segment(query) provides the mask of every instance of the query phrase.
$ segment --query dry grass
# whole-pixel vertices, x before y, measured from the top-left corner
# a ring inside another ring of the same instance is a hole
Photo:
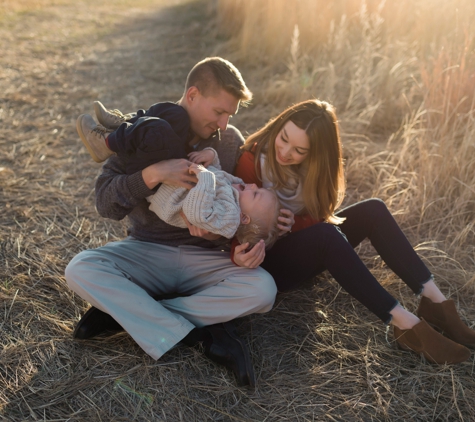
[[[26,1],[1,4],[0,133],[0,301],[2,312],[0,319],[0,419],[11,421],[157,421],[402,420],[475,420],[473,360],[453,367],[427,365],[414,355],[396,350],[391,335],[379,321],[325,276],[310,281],[301,291],[280,295],[272,312],[243,319],[238,327],[250,345],[259,383],[255,392],[237,388],[231,374],[205,359],[199,351],[178,346],[157,362],[148,357],[126,334],[86,342],[72,341],[72,329],[88,305],[69,291],[64,280],[64,268],[76,253],[124,236],[126,226],[99,218],[93,207],[93,183],[101,167],[92,162],[78,140],[73,124],[78,114],[91,110],[91,102],[99,97],[106,105],[132,110],[160,100],[178,99],[187,71],[197,60],[217,52],[233,60],[257,95],[256,106],[239,114],[234,123],[244,131],[252,131],[289,102],[315,95],[337,102],[344,130],[349,184],[347,203],[377,194],[385,199],[436,276],[443,290],[457,300],[467,320],[474,321],[473,182],[473,147],[472,84],[471,31],[462,34],[465,50],[444,50],[421,41],[452,42],[451,37],[431,37],[430,27],[450,28],[451,2],[437,2],[448,21],[439,20],[435,12],[418,22],[420,44],[409,39],[415,29],[413,16],[402,26],[406,2],[392,3],[388,12],[369,1],[366,18],[358,2],[345,2],[346,22],[341,19],[342,10],[328,5],[335,23],[312,28],[300,24],[298,38],[291,19],[281,38],[275,37],[277,57],[269,52],[263,61],[239,59],[238,36],[226,42],[207,20],[210,3],[138,1],[103,1]],[[418,303],[365,244],[359,251],[380,281],[412,311]],[[248,1],[225,1],[234,8],[234,19],[224,20],[223,2],[218,2],[219,21],[235,32]],[[305,45],[306,31],[318,30],[315,45]],[[399,45],[388,34],[398,29]],[[394,29],[384,27],[391,16]],[[459,14],[460,26],[469,13]],[[312,18],[296,8],[302,19]]]
[[[474,284],[471,275],[475,257],[473,223],[475,215],[474,200],[475,174],[472,169],[475,155],[474,131],[475,77],[475,3],[464,0],[441,2],[417,1],[339,1],[301,0],[290,9],[287,1],[222,0],[217,3],[218,33],[232,37],[220,48],[223,52],[233,46],[235,58],[245,60],[251,74],[253,86],[257,86],[256,104],[266,104],[270,116],[293,102],[314,97],[329,101],[336,105],[343,132],[349,189],[347,202],[378,195],[386,201],[415,242],[437,242],[441,250],[453,256],[466,271],[461,284],[473,290]]]

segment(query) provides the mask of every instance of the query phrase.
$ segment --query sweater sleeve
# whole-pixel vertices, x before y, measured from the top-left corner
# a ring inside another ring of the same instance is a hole
[[[221,170],[220,160],[219,159],[217,151],[213,148],[209,147],[207,147],[202,150],[210,150],[214,152],[214,156],[213,160],[209,166],[215,167],[216,169]]]
[[[96,207],[100,215],[104,217],[116,220],[120,220],[127,216],[144,198],[154,193],[146,185],[142,177],[141,171],[135,173],[130,175],[126,175],[126,165],[124,161],[116,156],[111,156],[103,166],[101,173],[96,181],[95,190]]]
[[[187,226],[180,213],[183,208],[183,202],[188,194],[188,190],[184,188],[165,184],[162,184],[157,191],[151,196],[146,199],[150,202],[149,210],[153,212],[162,220],[168,224],[176,227],[187,228]]]
[[[183,203],[183,211],[190,223],[200,228],[207,230],[212,233],[218,234],[229,239],[233,237],[240,223],[240,209],[237,196],[235,194],[231,184],[237,182],[234,177],[218,170],[216,174],[210,171],[205,171],[198,174],[198,182],[196,186],[189,191]]]
[[[294,216],[295,222],[293,226],[292,227],[292,231],[295,232],[304,229],[313,225],[321,222],[321,220],[313,219],[310,215],[306,214],[307,215],[296,215]]]

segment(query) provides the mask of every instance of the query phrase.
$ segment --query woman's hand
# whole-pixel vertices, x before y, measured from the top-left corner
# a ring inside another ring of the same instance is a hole
[[[279,236],[286,234],[291,232],[291,229],[295,222],[294,216],[293,212],[287,209],[281,209],[280,211],[280,215],[278,218],[278,228],[280,229]]]
[[[206,150],[199,151],[195,151],[188,154],[188,157],[190,161],[197,164],[201,164],[206,167],[208,167],[213,161],[215,157],[216,152],[214,150],[210,149],[204,149]]]
[[[241,267],[254,269],[258,267],[263,261],[265,257],[265,245],[263,240],[261,240],[248,252],[246,252],[246,248],[249,246],[249,242],[236,246],[233,259],[235,264]]]
[[[206,240],[216,240],[221,237],[219,234],[212,233],[204,229],[199,228],[191,224],[183,212],[184,211],[180,211],[180,214],[188,228],[190,233],[190,235],[203,238]]]

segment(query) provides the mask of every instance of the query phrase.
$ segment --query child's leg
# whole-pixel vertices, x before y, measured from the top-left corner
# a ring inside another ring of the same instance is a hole
[[[109,148],[127,161],[126,170],[128,174],[132,174],[160,161],[176,158],[186,158],[186,152],[184,142],[178,137],[169,123],[162,119],[153,117],[141,117],[134,123],[125,123],[119,126],[119,128],[108,136],[108,144]]]
[[[130,113],[124,114],[120,110],[116,109],[108,109],[99,101],[94,101],[93,105],[96,117],[100,124],[109,129],[114,130],[118,129],[121,124],[126,123],[134,123],[141,117],[147,116],[156,117],[162,117],[148,112],[153,109],[153,105],[149,110],[145,110],[141,109],[134,113]]]
[[[126,123],[134,124],[140,117],[154,117],[164,119],[171,125],[175,132],[180,138],[184,138],[188,137],[188,133],[190,128],[188,115],[185,109],[175,103],[169,102],[163,102],[154,104],[147,110],[141,109],[133,113],[124,114],[119,109],[107,109],[100,101],[95,101],[93,105],[97,119],[101,125],[109,129],[114,130],[118,129],[121,124]]]
[[[112,130],[116,130],[122,123],[127,122],[134,123],[137,113],[124,114],[119,110],[115,109],[111,110],[106,109],[102,103],[98,101],[94,101],[93,105],[97,120],[99,121],[99,123],[108,129]],[[145,113],[142,109],[138,112],[142,112],[142,116]]]

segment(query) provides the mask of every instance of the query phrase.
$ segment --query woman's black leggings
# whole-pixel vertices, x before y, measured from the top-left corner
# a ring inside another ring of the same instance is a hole
[[[384,203],[378,199],[368,199],[340,211],[335,215],[347,218],[339,227],[326,223],[320,223],[302,230],[292,233],[281,239],[267,252],[265,259],[261,266],[274,277],[278,290],[282,292],[298,288],[301,283],[328,269],[335,280],[350,294],[386,323],[392,318],[389,313],[398,303],[378,282],[360,259],[353,249],[367,237],[384,261],[417,295],[421,292],[424,284],[432,275],[408,241]]]

